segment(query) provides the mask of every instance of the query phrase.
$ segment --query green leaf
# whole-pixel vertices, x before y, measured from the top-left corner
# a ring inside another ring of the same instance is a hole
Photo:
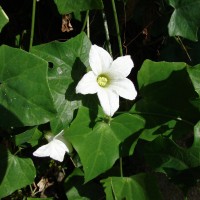
[[[150,60],[145,60],[141,68],[138,73],[138,80],[139,88],[142,89],[146,86],[151,84],[165,80],[171,76],[173,72],[180,71],[186,67],[186,63],[180,62],[164,62],[166,61],[160,62],[154,62]]]
[[[192,0],[194,1],[188,0],[168,0],[168,2],[174,9],[174,11],[171,17],[170,21],[168,25],[169,33],[170,36],[181,36],[185,38],[189,39],[193,41],[198,41],[197,32],[200,25],[200,11],[199,13],[200,5],[200,0]]]
[[[121,156],[125,156],[132,155],[134,151],[136,145],[140,135],[140,130],[145,127],[145,121],[141,116],[134,114],[135,115],[131,115],[127,113],[125,113],[114,118],[114,119],[111,124],[111,127],[114,131],[116,135],[122,143],[120,145],[120,154]],[[123,123],[123,127],[121,126]],[[130,134],[133,133],[135,134]]]
[[[103,4],[101,0],[89,0],[85,1],[81,0],[77,0],[75,1],[71,0],[65,1],[67,0],[54,0],[54,1],[57,6],[58,10],[60,14],[67,14],[73,12],[79,11],[83,11],[97,9],[103,9]]]
[[[71,39],[66,42],[61,42],[55,41],[50,43],[37,46],[33,47],[32,50],[33,53],[41,57],[45,60],[48,61],[51,66],[49,70],[49,84],[50,88],[57,110],[57,115],[51,122],[51,127],[54,132],[58,132],[68,125],[72,121],[73,117],[74,110],[78,108],[81,105],[80,96],[75,94],[75,88],[77,83],[81,78],[86,71],[86,66],[89,66],[88,60],[91,44],[87,36],[83,32],[77,36]]]
[[[139,112],[144,116],[157,116],[158,120],[164,122],[168,121],[172,119],[179,120],[192,125],[196,123],[199,119],[199,111],[192,105],[191,100],[197,97],[197,95],[191,83],[190,78],[187,71],[187,67],[185,63],[161,62],[154,62],[147,59],[143,64],[141,68],[138,73],[138,80],[140,91],[140,95],[141,97],[131,110],[133,112]]]
[[[186,136],[187,138],[188,133],[193,131],[193,127],[199,119],[199,110],[195,108],[194,104],[192,100],[197,98],[197,94],[191,82],[191,76],[189,72],[192,68],[183,63],[153,62],[147,59],[143,64],[141,68],[138,73],[139,93],[140,98],[138,100],[131,110],[131,113],[139,113],[144,118],[146,122],[145,127],[142,131],[139,137],[144,140],[151,141],[160,136],[172,137],[175,141],[182,141]],[[196,102],[199,102],[198,98]],[[132,150],[130,147],[130,153]]]
[[[31,145],[33,147],[37,145],[38,144],[38,140],[41,138],[42,134],[37,128],[38,127],[34,127],[34,128],[28,130],[24,132],[17,135],[15,135],[15,142],[16,146],[21,146],[23,144],[27,143]]]
[[[31,54],[19,49],[13,48],[4,45],[0,47],[0,110],[1,114],[0,119],[0,125],[3,126],[24,126],[22,125],[31,126],[36,125],[48,122],[54,115],[55,111],[51,94],[49,90],[47,79],[47,62]]]
[[[193,67],[188,67],[187,70],[190,78],[195,89],[195,90],[199,96],[200,98],[200,88],[199,84],[200,70],[200,64],[198,65],[197,65]]]
[[[0,146],[1,157],[0,162],[0,169],[1,167],[0,174],[0,198],[6,197],[7,196],[14,192],[15,190],[20,189],[27,186],[27,185],[32,184],[36,175],[36,173],[34,165],[31,159],[27,158],[20,158],[12,154],[2,146]]]
[[[195,90],[198,95],[198,97],[191,99],[191,103],[200,111],[200,92],[199,81],[200,69],[200,65],[197,65],[193,67],[188,67],[187,70],[192,83]]]
[[[158,172],[164,172],[168,169],[183,170],[188,168],[188,165],[181,158],[182,155],[183,157],[183,152],[179,146],[177,145],[171,140],[167,138],[157,137],[153,142],[149,143],[146,145],[144,154],[146,159],[153,169]]]
[[[87,108],[83,107],[79,109],[77,116],[70,126],[67,138],[72,144],[78,153],[82,162],[85,174],[85,180],[86,182],[94,178],[107,170],[112,167],[115,162],[119,157],[119,144],[124,141],[124,139],[140,129],[144,127],[144,120],[140,117],[136,115],[125,114],[117,117],[112,120],[110,125],[104,122],[99,122],[95,124],[94,128],[91,127],[91,122],[90,118],[91,114]]]
[[[200,134],[199,136],[200,130],[200,121],[195,125],[194,130],[194,141],[191,147],[192,148],[186,149],[184,150],[185,162],[191,167],[195,167],[200,166]]]
[[[0,5],[0,33],[2,29],[9,21],[9,18],[8,17]]]
[[[106,179],[102,180],[102,182],[105,188],[106,198],[107,199],[111,200],[118,199],[125,199],[129,200],[133,199],[142,200],[153,200],[158,199],[156,200],[162,199],[161,195],[158,189],[155,178],[153,175],[149,174],[139,174],[134,176],[128,177],[110,177]]]
[[[160,137],[156,138],[153,142],[149,143],[141,148],[140,151],[145,157],[148,162],[153,168],[154,170],[163,172],[169,169],[182,170],[183,170],[200,166],[200,138],[199,134],[200,128],[200,122],[199,122],[195,125],[194,130],[194,141],[191,147],[186,149],[179,146],[173,141],[171,139],[167,138]]]

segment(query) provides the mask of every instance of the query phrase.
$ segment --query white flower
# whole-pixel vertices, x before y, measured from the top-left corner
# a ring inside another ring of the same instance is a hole
[[[96,45],[92,45],[89,55],[89,60],[90,66],[92,70],[85,74],[79,82],[76,88],[76,93],[87,94],[93,94],[97,93],[100,103],[103,109],[105,114],[112,117],[119,107],[119,96],[123,97],[123,98],[131,100],[135,99],[137,93],[133,84],[130,80],[126,78],[130,73],[133,67],[133,62],[129,55],[119,57],[113,61],[112,57],[110,55],[107,51],[100,47]]]
[[[65,152],[70,153],[72,152],[72,148],[71,144],[66,141],[63,136],[64,132],[65,131],[61,131],[61,132],[57,134],[58,135],[52,137],[52,136],[47,135],[47,140],[48,138],[49,143],[40,147],[34,152],[33,153],[34,156],[41,157],[46,157],[50,156],[53,159],[62,162],[64,158]]]

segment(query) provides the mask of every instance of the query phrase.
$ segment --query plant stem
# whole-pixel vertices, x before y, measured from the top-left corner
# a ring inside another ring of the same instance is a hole
[[[81,31],[84,31],[85,27],[86,27],[87,21],[89,14],[89,9],[88,11],[87,9],[85,18]]]
[[[122,157],[119,158],[120,166],[120,176],[123,177],[123,162]]]
[[[88,13],[87,20],[87,35],[89,39],[90,37],[90,22],[89,15]]]
[[[120,56],[123,56],[122,44],[121,39],[120,33],[118,20],[116,8],[115,4],[115,0],[111,0],[113,9],[114,16],[116,29],[117,33],[118,43],[119,48]]]
[[[118,20],[117,13],[116,9],[115,2],[114,0],[111,0],[112,4],[113,11],[114,15],[115,24],[117,33],[118,43],[119,48],[120,56],[123,56],[123,53],[122,46],[120,33]],[[123,176],[123,162],[122,157],[119,158],[120,166],[120,174],[122,178]]]
[[[32,16],[31,31],[30,39],[29,48],[29,52],[31,50],[33,42],[34,34],[35,20],[36,5],[36,0],[33,0],[32,11]]]
[[[102,10],[102,15],[104,23],[105,34],[106,36],[106,44],[109,52],[112,57],[112,51],[110,41],[109,33],[107,21],[106,16],[104,10]]]

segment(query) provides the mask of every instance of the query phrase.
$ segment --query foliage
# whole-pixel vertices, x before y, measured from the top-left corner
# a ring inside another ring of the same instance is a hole
[[[198,40],[197,34],[198,28],[200,24],[199,22],[200,16],[199,11],[200,5],[200,1],[198,0],[194,1],[184,0],[175,1],[173,0],[169,0],[169,4],[174,7],[174,11],[171,17],[169,24],[169,32],[170,36],[176,36],[176,35],[180,36],[196,41]],[[189,11],[192,10],[192,12]],[[189,20],[192,19],[194,20]]]
[[[7,23],[8,23],[9,20],[8,17],[2,8],[1,6],[0,9],[0,32],[1,30],[5,25]]]
[[[32,1],[17,2],[1,1],[0,11],[0,122],[0,199],[62,199],[118,199],[139,200],[170,199],[170,193],[178,195],[177,199],[187,198],[192,200],[190,190],[195,187],[199,198],[200,138],[200,85],[200,69],[198,32],[200,17],[199,11],[200,0],[167,0],[115,1],[119,24],[120,35],[116,34],[116,24],[114,23],[113,10],[111,1],[92,0],[88,1],[42,0],[37,2],[33,0],[36,4],[36,12],[31,15]],[[76,86],[86,72],[90,70],[89,62],[91,45],[96,44],[108,50],[111,44],[114,60],[121,54],[117,44],[119,37],[123,44],[123,53],[131,55],[135,66],[128,78],[136,85],[138,95],[136,99],[132,101],[120,98],[120,108],[112,118],[104,114],[96,94],[76,94]],[[65,155],[64,161],[60,162],[47,158],[38,158],[33,156],[33,152],[39,147],[47,143],[46,139],[49,133],[56,135],[64,129],[64,137],[73,147],[73,152]],[[61,25],[73,28],[69,31],[61,32]],[[31,21],[35,17],[35,25],[31,27]],[[31,30],[34,37],[31,45]],[[28,46],[33,46],[29,51]]]

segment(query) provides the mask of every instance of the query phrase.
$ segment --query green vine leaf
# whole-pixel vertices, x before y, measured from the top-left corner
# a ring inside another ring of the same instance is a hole
[[[57,6],[58,10],[60,14],[67,14],[73,12],[90,10],[97,9],[103,9],[103,4],[101,0],[89,0],[85,1],[81,0],[77,0],[75,1],[71,0],[65,1],[67,0],[54,0],[54,1]]]
[[[131,111],[134,112],[138,112],[142,113],[146,116],[156,116],[160,122],[162,118],[164,122],[171,120],[171,119],[180,120],[190,125],[196,124],[199,119],[199,111],[192,105],[191,100],[197,97],[197,95],[192,84],[187,70],[188,66],[184,63],[166,62],[154,62],[147,59],[143,64],[141,68],[138,73],[138,82],[140,90],[140,94],[141,98],[139,100],[134,106]]]
[[[0,169],[1,167],[0,174],[0,184],[1,182],[0,191],[0,198],[6,197],[7,196],[15,191],[15,190],[20,189],[27,186],[27,185],[32,184],[36,175],[36,171],[33,163],[31,159],[27,158],[20,158],[12,154],[2,146],[0,146],[1,157],[0,164]]]
[[[198,39],[197,35],[198,29],[200,25],[200,11],[199,13],[200,5],[200,1],[198,0],[192,0],[194,1],[188,0],[168,0],[168,2],[174,9],[174,11],[171,17],[170,21],[168,25],[169,33],[170,36],[181,36],[185,38],[189,39],[193,41],[197,41]]]
[[[0,125],[4,127],[5,126],[31,126],[40,124],[48,122],[55,115],[55,111],[52,97],[50,92],[49,87],[47,80],[47,62],[33,55],[22,50],[2,45],[0,48],[0,110],[1,114],[0,119]]]
[[[132,115],[128,114],[120,115],[112,120],[110,125],[104,122],[97,122],[93,129],[89,127],[91,122],[90,118],[89,109],[81,107],[78,112],[76,119],[72,123],[70,127],[67,135],[67,139],[71,141],[72,144],[78,153],[80,157],[83,167],[85,174],[85,182],[89,181],[112,167],[115,162],[119,157],[119,144],[124,141],[124,139],[144,127],[144,120],[140,117],[136,115]]]
[[[81,104],[80,97],[75,94],[75,88],[78,82],[86,71],[86,66],[89,66],[88,60],[91,43],[85,33],[82,33],[71,39],[66,42],[60,42],[56,41],[46,44],[35,46],[32,48],[32,52],[38,56],[49,62],[50,66],[49,71],[49,75],[48,79],[51,92],[54,100],[55,106],[57,110],[57,114],[55,118],[51,122],[51,128],[55,133],[60,131],[70,123],[73,117],[74,110],[78,108]]]
[[[128,199],[147,200],[156,200],[154,199],[160,200],[163,198],[162,197],[158,189],[158,188],[155,177],[153,175],[149,174],[139,174],[134,176],[128,177],[110,177],[101,181],[102,182],[104,187],[105,187],[106,199],[112,200],[119,199]]]
[[[193,167],[195,167],[200,166],[200,133],[199,135],[200,131],[200,121],[195,125],[194,130],[194,141],[192,145],[189,149],[186,149],[184,150],[185,158],[183,158],[188,165],[188,166]]]
[[[194,130],[194,141],[191,147],[186,149],[179,146],[172,140],[168,138],[164,138],[160,136],[150,143],[147,144],[147,145],[140,149],[140,151],[145,157],[148,162],[154,170],[161,172],[166,172],[170,169],[179,170],[179,171],[184,170],[191,168],[199,167],[200,165],[200,138],[199,134],[200,128],[200,122],[199,122],[195,125]]]
[[[193,85],[195,89],[195,90],[199,96],[200,98],[200,89],[199,85],[200,69],[200,64],[197,65],[193,67],[188,67],[187,70]]]
[[[22,146],[28,144],[29,144],[33,147],[37,145],[38,144],[38,140],[42,137],[42,133],[39,131],[37,127],[34,127],[22,133],[18,134],[14,136],[15,140],[15,145],[18,146]]]

